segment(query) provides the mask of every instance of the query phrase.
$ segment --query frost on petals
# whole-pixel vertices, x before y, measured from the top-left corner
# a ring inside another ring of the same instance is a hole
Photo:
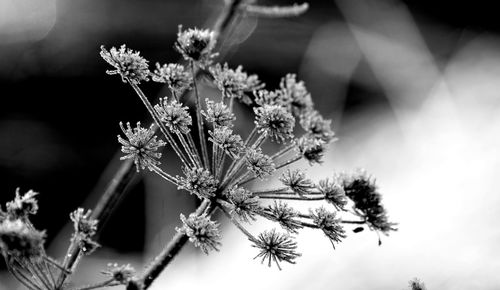
[[[191,213],[188,218],[181,214],[180,218],[183,223],[182,227],[175,229],[180,233],[182,233],[188,236],[190,241],[197,247],[198,247],[206,254],[213,250],[218,251],[218,247],[221,245],[220,241],[221,237],[219,229],[219,224],[213,221],[206,215],[201,215],[199,216],[194,213]]]
[[[135,84],[139,84],[140,82],[149,80],[149,74],[148,61],[141,56],[140,57],[140,52],[132,50],[123,45],[118,49],[113,47],[108,51],[102,45],[100,54],[103,59],[116,69],[112,70],[108,70],[107,73],[111,75],[118,74],[121,76],[123,82],[129,81]]]
[[[182,26],[180,26],[177,35],[177,40],[175,44],[176,49],[186,60],[191,61],[197,62],[200,66],[204,67],[210,63],[215,54],[212,52],[215,46],[216,42],[215,32],[207,29],[198,29],[196,28],[192,29],[190,28],[186,30],[182,31]]]
[[[253,247],[259,249],[259,254],[254,258],[261,258],[261,262],[264,263],[266,260],[268,265],[270,268],[273,262],[274,262],[281,271],[281,268],[279,263],[283,261],[293,264],[295,264],[295,259],[301,255],[296,252],[297,244],[294,240],[290,235],[277,232],[274,228],[270,231],[265,231],[259,235],[257,239],[253,241]]]

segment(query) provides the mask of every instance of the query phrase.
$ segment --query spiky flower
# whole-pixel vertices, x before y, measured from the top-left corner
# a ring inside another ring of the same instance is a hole
[[[184,167],[183,170],[185,177],[177,176],[179,183],[178,189],[183,189],[188,191],[192,194],[196,194],[200,199],[213,197],[217,188],[217,180],[211,175],[210,171],[203,168],[190,168]]]
[[[335,243],[341,242],[341,238],[345,238],[345,232],[339,221],[336,217],[335,213],[327,211],[324,207],[320,207],[310,212],[314,224],[320,228],[329,239],[335,249]]]
[[[176,93],[180,93],[187,89],[191,86],[192,80],[190,73],[186,71],[183,65],[174,63],[165,64],[162,66],[158,63],[156,63],[156,68],[152,75],[152,80],[156,82],[166,83],[172,92]]]
[[[121,284],[127,284],[134,277],[135,273],[135,269],[129,264],[121,265],[116,264],[118,263],[110,263],[107,265],[108,269],[107,270],[100,272],[103,274],[111,278],[115,281]]]
[[[279,263],[284,261],[295,265],[295,259],[302,255],[296,252],[297,244],[292,237],[288,234],[280,233],[273,229],[271,230],[260,233],[257,239],[252,241],[253,245],[251,246],[258,248],[260,252],[254,259],[258,258],[262,258],[261,263],[267,262],[267,263],[270,268],[273,261],[281,271],[281,268]]]
[[[346,194],[354,203],[355,208],[361,213],[360,215],[365,219],[371,228],[378,230],[386,234],[391,231],[396,230],[395,226],[396,224],[389,222],[386,211],[382,204],[382,199],[380,193],[378,193],[377,188],[375,184],[375,180],[371,179],[363,169],[350,175],[344,175],[342,179],[344,190]]]
[[[83,208],[79,208],[70,214],[70,218],[73,223],[74,231],[72,239],[77,242],[80,248],[84,254],[88,255],[92,253],[93,251],[99,247],[99,244],[92,239],[95,234],[96,234],[98,221],[95,219],[91,218],[92,211],[90,210],[85,211]]]
[[[287,169],[279,179],[283,184],[289,188],[295,193],[301,195],[308,194],[310,190],[314,188],[314,185],[312,181],[306,177],[305,173],[297,169],[293,170]]]
[[[267,155],[263,154],[261,148],[256,148],[250,147],[252,148],[248,148],[245,157],[248,170],[250,170],[258,177],[262,179],[272,174],[275,170],[275,166],[271,158]]]
[[[313,102],[310,94],[305,86],[304,81],[297,81],[296,74],[287,74],[281,81],[280,86],[283,91],[289,96],[291,109],[295,116],[299,116],[307,112],[313,108]]]
[[[221,237],[219,229],[219,224],[213,221],[205,214],[199,216],[192,212],[187,219],[183,214],[179,215],[183,225],[181,228],[175,228],[179,232],[185,234],[189,237],[189,239],[195,246],[200,248],[206,255],[209,251],[214,250],[218,251],[218,247],[221,245],[220,241]]]
[[[39,193],[30,190],[21,196],[19,188],[17,187],[14,200],[7,203],[6,206],[8,216],[12,219],[19,219],[19,218],[23,219],[28,217],[28,215],[33,215],[37,213],[38,209],[38,202],[35,197]]]
[[[182,104],[175,100],[168,102],[167,98],[160,99],[159,104],[155,105],[154,109],[156,110],[160,118],[160,120],[166,124],[172,132],[177,133],[186,134],[190,132],[190,127],[192,124],[192,119],[188,111],[188,107],[186,106],[183,107]]]
[[[325,195],[325,200],[330,203],[334,205],[337,210],[343,210],[347,203],[347,197],[343,188],[341,184],[335,180],[328,179],[324,179],[319,181],[318,185],[316,187],[321,193]]]
[[[208,122],[212,122],[217,126],[221,126],[232,127],[235,117],[230,108],[229,108],[222,102],[216,102],[206,99],[207,110],[202,112]]]
[[[100,54],[103,59],[115,68],[115,70],[108,70],[107,73],[111,75],[118,74],[121,76],[123,82],[129,81],[135,84],[138,84],[142,81],[149,81],[149,76],[148,61],[141,56],[140,57],[140,52],[132,50],[123,45],[117,50],[114,46],[108,51],[102,45]]]
[[[211,141],[222,149],[233,159],[237,158],[243,150],[243,142],[240,136],[232,133],[234,132],[228,127],[223,126],[221,127],[215,127],[213,131],[209,131],[210,136],[209,139]]]
[[[245,222],[250,222],[250,220],[256,221],[256,215],[262,212],[262,208],[260,206],[258,197],[254,197],[251,192],[241,187],[234,187],[227,193],[228,201],[227,205],[229,209],[230,214]]]
[[[260,89],[262,90],[254,91],[255,101],[255,103],[260,106],[270,105],[274,105],[282,107],[288,109],[290,102],[291,101],[289,96],[283,90],[267,91],[269,90]]]
[[[214,48],[216,43],[215,32],[205,29],[190,28],[182,32],[182,27],[180,24],[177,35],[177,40],[175,44],[175,47],[178,52],[181,53],[184,58],[189,61],[193,61],[197,62],[203,67],[211,62],[211,59],[215,56],[212,52]]]
[[[295,119],[292,114],[282,107],[277,105],[264,105],[264,106],[255,108],[254,110],[256,115],[255,123],[260,133],[265,133],[273,140],[279,143],[284,141],[293,137],[293,131],[295,124]]]
[[[16,257],[29,259],[32,258],[39,258],[43,252],[43,246],[45,239],[45,232],[36,230],[19,219],[5,219],[0,224],[0,250],[4,256],[12,255]]]
[[[243,67],[239,66],[234,70],[229,68],[228,64],[226,62],[222,67],[219,63],[209,69],[214,78],[214,81],[218,88],[223,92],[223,96],[229,98],[233,97],[242,100],[246,103],[250,103],[252,101],[247,97],[245,95],[245,93],[254,91],[260,89],[264,86],[259,80],[257,75],[249,75],[243,71]]]
[[[133,159],[137,170],[147,168],[151,170],[150,166],[156,166],[160,164],[159,158],[161,157],[161,153],[157,151],[166,144],[164,141],[156,139],[152,124],[149,129],[141,127],[140,122],[137,122],[136,128],[131,129],[130,123],[127,122],[127,128],[125,129],[121,121],[120,123],[120,127],[127,138],[127,140],[118,135],[118,141],[122,146],[121,151],[127,155],[120,158],[120,160]]]
[[[307,160],[312,165],[315,163],[321,164],[326,150],[326,147],[324,142],[318,139],[312,138],[309,136],[303,136],[295,141],[297,151],[301,154],[303,158]]]
[[[327,143],[331,142],[335,138],[335,134],[331,128],[331,120],[324,119],[318,111],[313,110],[308,112],[307,114],[303,114],[301,118],[300,123],[304,130],[310,134],[314,137]]]
[[[299,215],[299,212],[292,208],[287,203],[279,202],[274,201],[274,205],[269,205],[266,211],[265,217],[271,220],[280,223],[281,227],[289,232],[294,234],[298,233],[299,229],[303,228],[303,227],[298,219]]]

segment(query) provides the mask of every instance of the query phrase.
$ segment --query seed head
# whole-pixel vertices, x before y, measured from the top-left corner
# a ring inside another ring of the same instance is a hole
[[[218,247],[221,245],[220,241],[221,237],[219,229],[219,224],[211,220],[206,214],[198,216],[192,212],[187,219],[182,213],[180,216],[181,221],[183,222],[183,226],[180,228],[176,228],[177,231],[184,234],[188,236],[190,241],[197,247],[199,247],[206,255],[209,251],[214,250],[218,251]]]
[[[297,81],[295,74],[287,74],[281,81],[280,86],[287,96],[289,96],[291,109],[295,116],[299,116],[307,112],[313,108],[313,102],[310,94],[305,86],[304,81]]]
[[[341,184],[334,180],[324,179],[319,181],[317,188],[321,193],[325,195],[326,201],[334,205],[337,210],[343,210],[347,203],[347,197],[343,188]]]
[[[211,141],[222,149],[228,154],[231,158],[236,159],[240,154],[243,150],[243,143],[241,137],[232,133],[234,132],[229,128],[224,126],[222,127],[215,127],[213,131],[209,131],[210,136],[209,139]]]
[[[8,216],[12,219],[23,219],[28,217],[28,215],[33,215],[37,213],[38,209],[38,202],[35,196],[39,194],[31,189],[23,195],[20,195],[19,188],[16,188],[16,195],[14,200],[7,203],[6,206]]]
[[[305,173],[297,169],[292,171],[288,169],[283,174],[279,179],[284,185],[288,187],[297,194],[302,195],[309,193],[314,186],[313,182],[309,179],[307,179]]]
[[[216,55],[212,53],[215,46],[216,42],[215,32],[211,31],[207,29],[199,29],[195,28],[182,31],[182,27],[180,24],[177,36],[177,40],[175,44],[175,47],[178,52],[181,53],[184,58],[189,61],[194,61],[203,67],[211,63],[211,59]]]
[[[160,99],[160,104],[155,105],[155,109],[160,117],[160,120],[166,124],[172,132],[177,133],[186,134],[190,132],[190,127],[192,123],[192,119],[188,111],[188,106],[183,107],[182,104],[175,100],[168,102],[167,98],[162,98],[164,99]]]
[[[256,115],[255,123],[260,133],[264,132],[273,140],[279,143],[284,141],[293,137],[293,131],[295,124],[295,119],[292,114],[282,107],[277,105],[264,105],[264,106],[255,108],[254,110]]]
[[[309,136],[303,136],[295,141],[297,150],[302,156],[305,159],[312,165],[315,163],[321,164],[326,150],[326,147],[324,142],[320,140],[313,138]]]
[[[203,168],[190,168],[184,167],[183,170],[185,177],[177,176],[179,183],[178,189],[183,189],[188,191],[192,194],[196,194],[200,199],[213,197],[217,188],[217,180],[213,177],[209,171]]]
[[[272,174],[275,170],[275,166],[271,158],[267,155],[263,154],[261,148],[248,148],[245,156],[248,170],[250,170],[258,177],[262,179]]]
[[[202,111],[202,113],[205,117],[208,122],[212,122],[217,126],[221,126],[232,127],[235,119],[234,115],[228,107],[222,102],[216,102],[206,99],[207,111]]]
[[[127,123],[127,130],[120,121],[120,126],[122,130],[127,138],[127,141],[120,136],[118,136],[118,141],[122,146],[121,151],[127,155],[120,158],[122,160],[129,159],[133,159],[137,170],[148,168],[151,170],[150,166],[156,166],[160,164],[159,158],[161,157],[161,153],[156,151],[167,143],[161,140],[157,140],[153,128],[152,124],[149,129],[143,128],[140,126],[140,122],[138,122],[136,128],[131,129],[130,123]]]
[[[31,258],[39,258],[43,252],[43,246],[45,239],[45,232],[36,230],[19,219],[5,219],[0,224],[0,250],[4,256],[11,255],[17,257],[30,259]]]
[[[75,233],[86,237],[90,237],[94,236],[97,230],[97,226],[98,222],[97,220],[90,217],[92,212],[90,209],[86,211],[82,208],[79,208],[70,214],[70,218],[73,223]]]
[[[261,213],[262,209],[259,204],[259,200],[256,196],[254,197],[251,192],[243,188],[239,187],[233,187],[228,193],[228,203],[229,211],[232,216],[235,216],[242,221],[247,222],[251,220],[256,221],[256,215]]]
[[[335,137],[335,133],[331,130],[331,120],[324,119],[318,111],[313,110],[306,113],[308,114],[303,114],[301,118],[300,123],[304,130],[313,136],[313,137],[323,141],[326,143],[333,141]]]
[[[257,105],[261,106],[270,105],[274,105],[282,107],[288,109],[290,105],[291,100],[289,96],[286,94],[284,90],[280,90],[270,91],[262,89],[261,90],[255,91],[254,90],[255,101]]]
[[[257,75],[249,75],[243,71],[243,67],[239,66],[234,70],[229,68],[227,62],[222,66],[219,63],[209,69],[214,78],[214,81],[218,88],[224,93],[224,97],[231,97],[240,99],[245,101],[245,103],[251,103],[251,100],[244,93],[255,91],[265,86],[259,80]]]
[[[133,83],[138,84],[142,81],[149,81],[149,76],[148,61],[141,56],[140,57],[140,52],[132,50],[123,45],[118,49],[112,47],[108,52],[102,45],[100,54],[103,59],[115,68],[115,70],[108,70],[107,73],[111,75],[118,74],[121,76],[123,82],[129,81]]]
[[[109,268],[101,273],[112,278],[117,282],[124,285],[128,283],[134,277],[135,273],[135,269],[128,264],[119,266],[117,263],[110,263],[106,266]]]
[[[290,233],[297,234],[299,229],[304,228],[298,220],[299,215],[298,211],[289,206],[287,203],[279,202],[274,201],[274,204],[269,206],[266,210],[266,217],[271,220],[279,223],[283,229],[287,230]]]
[[[258,239],[252,241],[253,245],[251,246],[258,248],[260,252],[254,259],[258,258],[262,258],[261,263],[267,260],[268,265],[270,268],[273,261],[281,271],[281,268],[279,263],[283,261],[293,264],[295,264],[295,259],[301,255],[296,252],[297,244],[289,234],[285,234],[277,232],[274,228],[270,231],[264,231],[263,233],[259,234]]]
[[[315,211],[310,211],[311,216],[315,225],[319,227],[330,240],[330,241],[335,249],[335,243],[333,242],[337,243],[341,242],[341,238],[345,238],[345,232],[343,228],[340,224],[334,212],[329,212],[323,207],[321,207],[314,210]]]
[[[179,64],[173,63],[165,64],[162,66],[158,63],[156,63],[156,68],[152,75],[152,80],[156,82],[167,83],[170,89],[171,90],[176,93],[180,93],[187,89],[191,87],[192,79],[190,73],[185,70],[184,66]]]

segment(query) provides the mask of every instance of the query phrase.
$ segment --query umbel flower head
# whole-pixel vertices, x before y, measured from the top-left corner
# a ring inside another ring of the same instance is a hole
[[[262,179],[271,174],[275,171],[275,167],[273,162],[271,158],[267,155],[263,154],[261,148],[254,148],[252,147],[247,149],[245,156],[248,170],[252,171],[256,176]]]
[[[206,65],[210,64],[212,58],[216,55],[212,52],[214,48],[216,43],[215,32],[205,29],[190,28],[186,30],[182,31],[182,27],[180,24],[175,45],[176,50],[187,60],[196,62],[202,67]]]
[[[3,255],[6,256],[10,255],[16,257],[29,259],[32,258],[39,258],[43,252],[43,246],[45,239],[45,233],[36,230],[19,219],[4,219],[0,224],[0,249]]]
[[[318,139],[312,138],[309,136],[305,135],[295,141],[297,151],[312,165],[316,163],[321,165],[326,149],[325,144],[326,143]]]
[[[200,248],[207,255],[209,251],[214,250],[218,251],[218,247],[221,245],[220,240],[221,238],[219,229],[219,225],[204,214],[199,216],[193,213],[194,214],[190,214],[188,218],[181,214],[180,218],[183,224],[184,225],[180,228],[175,229],[179,232],[187,235],[189,239],[195,246]]]
[[[341,184],[335,180],[328,179],[324,179],[319,181],[317,188],[321,193],[325,195],[326,201],[334,205],[337,210],[343,210],[347,203],[347,197],[343,188]]]
[[[16,195],[14,200],[7,203],[6,206],[7,212],[10,218],[15,219],[22,218],[26,218],[30,215],[36,214],[38,210],[38,202],[35,197],[39,193],[30,190],[23,195],[21,195],[18,187],[15,194]]]
[[[191,86],[192,80],[191,75],[185,69],[183,65],[174,63],[165,64],[162,66],[158,63],[156,63],[156,68],[152,74],[152,80],[156,82],[162,83],[166,83],[172,92],[176,93],[180,93]]]
[[[115,281],[121,284],[127,284],[134,277],[135,273],[135,269],[128,264],[123,265],[119,265],[116,263],[110,263],[107,265],[108,269],[104,271],[102,271],[102,275],[103,274],[110,277],[111,278]]]
[[[255,123],[260,133],[265,132],[271,139],[280,143],[284,141],[293,137],[293,131],[295,123],[295,119],[292,114],[282,107],[277,105],[264,105],[264,106],[255,108],[256,119]]]
[[[274,228],[270,231],[265,231],[259,235],[257,239],[253,241],[253,247],[259,248],[259,254],[254,258],[262,258],[261,262],[267,261],[268,266],[271,266],[272,262],[276,263],[277,267],[281,270],[280,264],[279,263],[283,261],[290,263],[295,264],[295,259],[301,255],[296,252],[297,244],[290,235],[277,232]]]
[[[286,230],[290,233],[297,234],[299,229],[303,228],[303,227],[298,219],[300,213],[291,207],[286,203],[274,201],[274,204],[269,206],[266,210],[266,217],[271,220],[278,222],[282,228]]]
[[[183,189],[188,191],[193,194],[195,194],[201,199],[206,198],[208,199],[215,196],[215,192],[217,188],[217,182],[215,178],[211,175],[210,171],[203,168],[190,168],[184,167],[183,170],[185,177],[177,176],[179,184],[178,189]]]
[[[314,185],[312,181],[306,177],[305,173],[297,169],[293,170],[287,169],[279,179],[283,184],[289,188],[295,193],[301,195],[308,194],[310,190],[314,188]]]
[[[156,139],[155,133],[153,129],[153,125],[151,125],[149,129],[141,127],[140,122],[137,123],[136,128],[132,128],[128,122],[126,130],[120,121],[120,126],[127,139],[125,139],[118,135],[118,141],[122,146],[121,151],[127,155],[120,158],[121,160],[130,159],[134,160],[137,171],[147,168],[151,170],[151,166],[156,166],[160,164],[159,158],[161,157],[161,153],[157,151],[166,144],[164,141]]]
[[[243,150],[243,142],[240,136],[233,134],[233,132],[230,128],[223,126],[219,127],[215,127],[213,131],[209,131],[210,136],[212,136],[208,139],[225,151],[230,157],[234,159],[238,157]]]
[[[281,81],[280,86],[281,88],[289,98],[290,105],[293,113],[297,116],[299,116],[313,109],[313,102],[310,94],[305,86],[304,81],[297,81],[296,74],[287,74]]]
[[[82,252],[87,255],[91,254],[93,251],[99,247],[99,244],[91,238],[96,234],[98,221],[95,219],[91,218],[91,210],[86,211],[82,208],[79,208],[70,214],[70,218],[73,223],[74,231],[72,239],[77,242]]]
[[[330,240],[334,249],[335,247],[334,243],[339,243],[343,237],[345,239],[345,232],[343,228],[340,224],[338,219],[336,217],[335,213],[327,211],[323,206],[319,208],[314,210],[315,211],[310,211],[313,221],[324,233]]]
[[[245,103],[251,103],[251,100],[245,96],[245,93],[254,91],[260,89],[264,86],[259,80],[257,75],[249,75],[243,71],[243,67],[239,66],[234,70],[229,68],[228,64],[226,62],[222,67],[219,63],[209,69],[214,78],[214,81],[218,88],[223,92],[223,96],[226,97],[231,98],[231,97],[240,99]]]
[[[312,110],[305,114],[302,115],[300,123],[304,130],[309,133],[313,137],[322,141],[328,143],[334,140],[335,134],[331,128],[331,120],[327,120],[323,118],[319,112],[314,110]]]
[[[121,76],[123,82],[129,81],[135,84],[138,84],[143,81],[148,81],[150,73],[148,66],[148,61],[142,57],[138,51],[134,51],[128,48],[124,44],[117,50],[114,46],[108,51],[102,45],[100,54],[103,59],[115,68],[114,70],[108,70],[107,73],[111,75],[118,74]]]
[[[208,122],[210,122],[217,126],[232,127],[235,119],[234,115],[228,107],[222,102],[216,102],[206,99],[207,110],[202,112]]]
[[[268,105],[275,106],[279,106],[289,110],[290,101],[290,97],[282,90],[278,90],[270,91],[264,89],[260,89],[262,90],[254,91],[255,101],[256,104],[263,107],[263,106]]]
[[[228,193],[228,203],[227,203],[231,216],[236,217],[240,220],[246,222],[250,222],[250,220],[256,221],[256,215],[262,213],[262,209],[259,203],[259,199],[255,196],[249,191],[241,187],[233,187]]]
[[[192,119],[188,111],[188,107],[183,105],[176,100],[173,100],[169,103],[166,97],[160,100],[160,104],[154,107],[160,117],[160,120],[168,126],[170,130],[176,133],[186,134],[190,132],[190,127],[192,123]]]

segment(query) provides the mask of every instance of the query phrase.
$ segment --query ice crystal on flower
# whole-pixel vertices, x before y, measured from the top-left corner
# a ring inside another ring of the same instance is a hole
[[[14,219],[21,218],[26,218],[30,215],[36,214],[38,210],[38,202],[35,197],[39,194],[31,189],[23,195],[21,195],[17,187],[14,200],[7,203],[6,206],[7,212],[10,217]]]
[[[324,119],[318,111],[310,111],[309,113],[305,114],[301,117],[300,123],[304,130],[313,136],[313,137],[328,143],[334,140],[335,134],[331,128],[331,120]]]
[[[347,197],[343,188],[341,184],[335,180],[328,179],[324,179],[319,181],[317,188],[321,193],[325,195],[326,201],[334,205],[337,210],[343,210],[347,203]]]
[[[297,117],[307,112],[313,108],[313,102],[310,94],[305,86],[304,81],[297,81],[296,74],[287,74],[281,81],[280,86],[284,91],[289,98],[289,103],[293,112]]]
[[[209,139],[211,141],[222,149],[230,156],[234,159],[239,156],[243,149],[243,142],[240,136],[233,134],[233,131],[227,127],[223,126],[221,127],[215,127],[213,131],[209,131],[210,136]]]
[[[324,156],[326,149],[325,144],[323,141],[307,136],[303,136],[295,141],[297,148],[298,152],[302,155],[302,157],[308,161],[311,165],[315,163],[320,163],[324,162],[322,160]]]
[[[266,260],[269,267],[271,266],[273,261],[281,271],[280,262],[284,261],[295,265],[295,259],[301,255],[296,252],[297,244],[294,240],[290,235],[277,232],[275,229],[269,231],[265,231],[259,235],[257,239],[253,241],[253,245],[251,246],[258,248],[260,252],[255,258],[262,258],[261,261],[263,264]]]
[[[256,221],[256,215],[262,212],[262,208],[259,204],[259,200],[258,197],[253,196],[251,192],[243,188],[239,187],[233,187],[228,193],[228,201],[227,206],[229,207],[229,211],[232,216],[235,216],[242,221],[247,222],[251,220]]]
[[[180,26],[177,35],[177,40],[175,44],[175,47],[179,53],[181,53],[186,60],[198,62],[200,66],[204,66],[209,64],[214,56],[213,51],[216,43],[215,32],[205,29],[190,28],[186,30],[182,31],[182,26]]]
[[[121,284],[127,284],[134,277],[135,273],[135,269],[128,264],[124,265],[119,265],[116,263],[110,263],[107,265],[108,269],[104,271],[102,271],[102,275],[103,274],[110,277],[111,278],[115,281]]]
[[[196,194],[200,199],[213,197],[217,188],[217,180],[211,175],[210,171],[203,168],[188,168],[184,167],[183,170],[185,177],[179,176],[176,178],[179,180],[179,184],[178,188],[186,190],[193,194]]]
[[[152,74],[152,80],[156,82],[166,83],[170,89],[175,93],[180,93],[191,86],[192,81],[191,74],[185,70],[184,66],[180,64],[173,63],[165,64],[162,66],[158,63],[156,63],[156,68]]]
[[[275,171],[275,167],[273,162],[271,158],[267,155],[263,154],[261,148],[248,148],[245,156],[248,169],[252,171],[256,176],[262,179],[273,173]]]
[[[114,46],[108,51],[102,45],[100,54],[103,59],[116,69],[114,70],[108,70],[107,73],[111,75],[118,74],[121,76],[123,82],[129,81],[135,84],[138,84],[143,81],[148,81],[150,73],[148,67],[148,61],[141,56],[140,57],[140,52],[132,50],[123,45],[117,50]]]
[[[218,247],[221,245],[220,240],[221,238],[219,228],[219,224],[213,221],[206,215],[202,215],[190,214],[188,218],[181,214],[180,217],[184,225],[180,228],[175,229],[181,233],[186,234],[191,242],[197,247],[198,247],[206,254],[213,250],[218,251]]]
[[[345,238],[345,232],[343,228],[340,224],[338,219],[336,217],[335,213],[327,211],[323,206],[312,211],[311,209],[310,213],[314,222],[324,233],[330,240],[335,249],[335,243],[341,242],[341,238]]]
[[[205,117],[207,121],[213,123],[214,125],[221,126],[232,127],[235,119],[234,115],[228,107],[222,102],[216,102],[206,99],[207,110],[202,112]]]
[[[75,242],[76,241],[83,253],[88,254],[92,253],[100,245],[91,238],[96,234],[98,221],[95,219],[91,218],[91,210],[86,211],[82,208],[78,208],[78,209],[71,213],[70,218],[73,223],[74,228],[74,232],[72,238]]]
[[[246,95],[244,94],[250,92],[260,89],[264,86],[259,80],[257,75],[249,75],[243,71],[243,67],[239,66],[235,69],[230,69],[227,63],[226,62],[222,67],[219,63],[209,69],[214,78],[214,81],[218,88],[224,93],[224,97],[233,97],[242,100],[246,103],[250,101]]]
[[[264,106],[255,108],[254,110],[256,115],[255,123],[259,131],[259,132],[266,133],[271,139],[280,143],[293,137],[293,131],[295,123],[295,118],[284,108],[280,106],[276,105],[264,105]]]
[[[155,105],[154,109],[155,109],[159,116],[161,121],[165,123],[172,132],[186,134],[190,132],[190,127],[192,124],[192,119],[188,111],[188,107],[183,105],[176,100],[169,101],[165,98],[160,100],[160,104]]]
[[[283,184],[289,188],[295,193],[302,195],[307,194],[314,186],[312,181],[306,177],[305,173],[297,169],[295,170],[291,170],[287,169],[279,179]]]
[[[271,220],[278,222],[281,226],[281,227],[289,232],[294,234],[298,233],[298,229],[304,228],[303,227],[298,219],[300,213],[294,209],[286,203],[282,202],[278,202],[274,201],[274,204],[269,206],[266,210],[266,217]]]

